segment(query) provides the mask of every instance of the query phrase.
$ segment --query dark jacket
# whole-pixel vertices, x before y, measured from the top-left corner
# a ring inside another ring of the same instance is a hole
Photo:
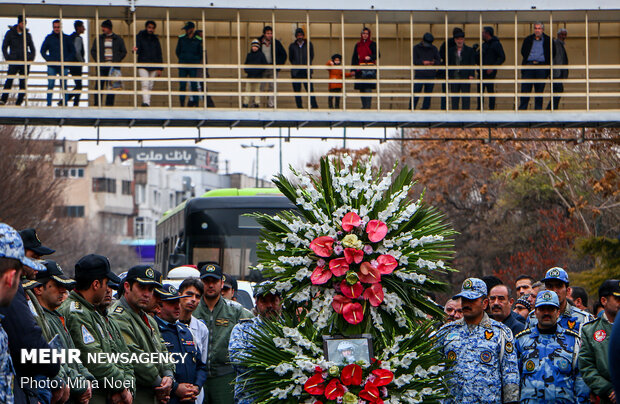
[[[162,50],[158,36],[154,34],[148,34],[146,30],[142,30],[137,34],[136,38],[137,56],[138,54],[137,62],[141,64],[144,63],[155,63],[159,64],[163,63]],[[162,70],[162,66],[140,66],[140,67],[150,71],[157,70]]]
[[[14,298],[9,306],[0,308],[0,312],[4,317],[2,320],[2,325],[8,336],[9,342],[9,349],[16,375],[14,384],[15,404],[26,404],[26,392],[33,392],[27,388],[20,388],[20,383],[21,377],[34,377],[39,375],[47,377],[51,379],[57,375],[60,369],[60,364],[56,363],[48,364],[21,363],[21,350],[40,349],[50,349],[49,344],[45,340],[42,334],[42,330],[37,324],[28,305],[24,290],[20,284]]]
[[[178,58],[180,64],[201,64],[203,59],[203,42],[201,36],[195,35],[191,38],[184,34],[179,37],[176,49],[176,54]]]
[[[303,45],[300,47],[296,41],[295,41],[289,45],[289,60],[292,65],[303,65],[312,64],[314,57],[314,52],[313,45],[310,41],[309,50],[310,56],[310,60],[308,63],[308,41],[304,39]],[[303,78],[307,77],[307,69],[306,68],[302,69],[291,69],[291,76],[294,78]],[[310,75],[312,75],[312,70],[310,70]]]
[[[276,65],[281,65],[285,64],[287,59],[287,55],[286,51],[280,41],[276,39],[272,39],[272,60],[275,60]],[[261,44],[263,43],[264,35],[260,37],[259,36],[258,40]]]
[[[522,45],[521,50],[521,54],[523,58],[522,64],[526,64],[532,48],[535,36],[536,35],[532,34],[525,38]],[[543,46],[544,62],[540,64],[546,64],[546,65],[550,64],[550,37],[543,33]]]
[[[111,34],[113,43],[112,50],[112,62],[115,63],[121,62],[126,56],[127,52],[124,41],[121,37],[114,33]],[[100,61],[101,63],[105,62],[105,35],[100,33],[98,46],[99,52],[99,60],[97,57],[97,44],[95,39],[93,42],[90,52],[94,62]]]
[[[446,42],[444,41],[440,47],[439,50],[439,54],[441,61],[441,65],[446,67],[447,63],[446,54]],[[444,79],[445,77],[445,69],[438,69],[437,72],[436,78],[439,78]],[[449,49],[455,46],[455,43],[454,38],[449,38],[447,42],[448,48]]]
[[[50,33],[46,37],[41,47],[41,54],[46,61],[61,61],[61,46],[58,34]],[[71,62],[75,61],[75,48],[71,39],[70,36],[63,33],[63,55],[64,61]]]
[[[467,45],[463,45],[463,48],[461,52],[461,65],[468,66],[468,65],[472,66],[476,64],[475,61],[475,53],[473,49]],[[470,77],[470,76],[475,77],[475,70],[471,68],[465,68],[463,69],[453,70],[449,70],[449,78],[455,78],[457,71],[460,79],[466,79]],[[457,46],[449,47],[448,54],[448,66],[457,66]]]
[[[75,52],[76,52],[76,56],[75,60],[78,61],[85,61],[85,50],[83,44],[82,38],[81,37],[77,32],[73,32],[70,36],[71,41],[74,46]],[[75,45],[77,37],[82,42],[82,46],[78,53],[78,50]]]
[[[259,65],[263,64],[266,65],[267,61],[264,54],[259,50],[255,52],[250,51],[247,55],[244,64],[249,65]],[[247,78],[258,78],[262,77],[264,72],[267,69],[251,68],[245,68],[244,70],[247,74]]]
[[[413,55],[414,65],[423,65],[423,61],[434,61],[436,66],[441,64],[441,60],[438,49],[433,45],[428,46],[424,46],[423,41],[413,47]],[[435,78],[436,74],[436,70],[416,70],[414,78],[431,79]]]
[[[502,323],[512,330],[513,336],[515,336],[519,333],[525,329],[525,319],[516,313],[511,310],[511,313]]]
[[[2,45],[2,49],[3,55],[6,61],[24,61],[24,49],[23,36],[17,32],[17,26],[15,25],[9,29],[5,35]],[[27,57],[27,61],[33,61],[36,54],[36,50],[30,32],[26,29],[27,37],[26,35]]]
[[[189,383],[201,387],[206,382],[207,376],[207,367],[202,361],[200,351],[196,345],[192,334],[189,328],[184,324],[178,322],[173,324],[165,321],[158,317],[154,317],[158,326],[168,352],[175,353],[187,354],[183,362],[179,361],[176,365],[174,374],[175,379],[169,404],[175,404],[181,402],[174,393],[177,388],[179,383]]]
[[[488,41],[484,41],[482,45],[482,62],[485,67],[483,71],[483,78],[495,78],[497,74],[497,70],[493,69],[491,73],[487,73],[488,67],[490,65],[500,65],[504,63],[506,58],[505,53],[500,41],[496,36],[492,36]],[[476,63],[480,63],[480,49],[476,53]]]
[[[554,55],[553,62],[554,66],[568,65],[569,63],[564,43],[558,39],[554,39],[553,45]],[[554,69],[553,76],[555,78],[563,79],[568,78],[569,73],[568,69]]]
[[[611,378],[617,398],[620,393],[620,321],[615,321],[612,330],[612,334],[610,338],[609,347],[609,357],[608,361]]]

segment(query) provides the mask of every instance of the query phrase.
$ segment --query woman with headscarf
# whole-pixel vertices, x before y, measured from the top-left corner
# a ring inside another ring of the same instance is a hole
[[[355,46],[352,58],[352,65],[358,65],[362,66],[367,65],[375,65],[376,63],[377,54],[376,43],[371,40],[371,32],[369,28],[365,27],[362,29],[360,41]],[[355,78],[358,80],[363,79],[372,80],[374,81],[377,77],[377,71],[374,69],[355,70]],[[353,87],[363,93],[370,93],[376,88],[376,84],[374,82],[364,83],[357,82]],[[361,99],[363,109],[370,109],[371,105],[372,97],[362,96]]]

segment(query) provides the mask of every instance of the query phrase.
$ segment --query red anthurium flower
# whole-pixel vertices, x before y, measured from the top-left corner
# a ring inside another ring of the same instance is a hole
[[[339,277],[345,275],[348,270],[349,270],[349,266],[345,258],[338,258],[336,259],[332,259],[329,263],[329,268],[331,272],[332,272],[334,276]]]
[[[341,397],[344,395],[345,391],[343,386],[338,379],[332,379],[328,384],[325,389],[325,397],[329,400],[335,400],[339,397]]]
[[[370,284],[374,284],[379,283],[381,279],[381,275],[380,271],[376,268],[372,267],[370,263],[364,261],[360,267],[358,274],[360,281]]]
[[[362,382],[363,371],[360,365],[355,364],[351,364],[344,367],[341,373],[341,379],[343,384],[348,386],[351,385],[359,386]]]
[[[318,373],[308,379],[304,385],[304,390],[312,395],[319,395],[317,396],[323,395],[324,391],[325,391],[324,380],[321,373]]]
[[[390,274],[395,270],[398,265],[397,260],[392,256],[388,254],[384,254],[386,255],[381,255],[377,258],[378,268],[381,274],[385,275]]]
[[[363,320],[363,309],[361,304],[357,303],[348,303],[344,305],[343,312],[343,316],[345,320],[349,323],[353,325],[358,324]]]
[[[368,300],[371,305],[375,307],[379,306],[383,302],[384,298],[384,293],[382,287],[380,283],[376,283],[371,286],[364,291],[363,295],[364,299]]]
[[[339,314],[342,314],[345,304],[350,303],[351,299],[342,295],[335,295],[332,304],[333,309]]]
[[[368,382],[365,385],[363,390],[359,393],[359,397],[371,403],[375,403],[379,402],[380,398],[380,394],[377,387],[372,383]]]
[[[361,250],[356,249],[352,248],[345,248],[344,253],[345,259],[348,265],[354,262],[358,264],[362,261],[364,254],[365,253]]]
[[[342,222],[342,228],[343,230],[348,232],[352,230],[353,228],[358,227],[361,223],[361,218],[354,212],[349,212],[343,217]]]
[[[371,242],[378,242],[382,240],[387,234],[388,229],[386,224],[378,220],[372,220],[367,223],[366,229],[367,234],[368,232],[368,237]]]
[[[394,375],[390,370],[384,369],[376,369],[371,372],[376,378],[373,383],[376,387],[384,386],[388,385],[393,380],[394,376]]]
[[[322,236],[315,239],[310,243],[310,247],[314,253],[321,257],[327,257],[331,256],[333,249],[334,239],[328,236]]]
[[[319,267],[317,266],[311,275],[311,280],[312,284],[316,285],[325,284],[332,276],[332,272],[327,268],[323,267]]]
[[[343,280],[340,285],[341,291],[346,297],[353,299],[360,297],[363,291],[363,287],[361,283],[359,282],[358,282],[353,285],[349,285],[346,280]]]

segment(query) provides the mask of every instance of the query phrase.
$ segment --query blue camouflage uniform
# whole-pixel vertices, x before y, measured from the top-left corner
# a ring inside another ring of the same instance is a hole
[[[445,403],[459,403],[463,404],[517,402],[519,394],[519,375],[517,365],[517,358],[513,343],[513,336],[511,330],[503,324],[489,318],[485,312],[481,321],[478,325],[468,325],[463,318],[446,324],[437,332],[437,344],[453,370],[446,380],[452,398],[445,400]],[[475,278],[469,278],[464,281],[462,291],[457,297],[463,297],[472,300],[487,295],[486,286],[482,280]]]
[[[12,363],[8,348],[8,337],[1,324],[2,317],[4,316],[0,315],[0,403],[13,403],[13,387],[15,372]]]
[[[574,331],[565,329],[558,324],[556,328],[552,333],[541,332],[537,326],[525,330],[517,335],[515,345],[519,359],[519,367],[521,375],[521,403],[560,404],[589,403],[589,390],[579,371],[578,364],[578,356],[581,343],[579,335]],[[537,297],[537,307],[547,304],[557,307],[559,306],[557,295],[551,291],[541,291]]]
[[[560,314],[558,321],[558,325],[567,330],[572,330],[576,332],[579,332],[581,325],[594,319],[594,317],[589,313],[569,304],[570,303],[566,302],[566,307]],[[559,280],[567,284],[568,287],[569,281],[568,275],[565,270],[559,267],[553,267],[547,271],[545,277],[542,281],[543,282],[550,280]],[[533,310],[526,320],[526,328],[534,328],[538,322]]]
[[[250,337],[254,334],[254,329],[259,328],[262,322],[259,316],[254,318],[241,320],[232,330],[229,342],[229,356],[232,364],[237,374],[236,378],[234,395],[236,404],[249,404],[254,401],[248,398],[248,393],[243,385],[243,374],[248,370],[238,365],[238,362],[253,346],[250,341]]]

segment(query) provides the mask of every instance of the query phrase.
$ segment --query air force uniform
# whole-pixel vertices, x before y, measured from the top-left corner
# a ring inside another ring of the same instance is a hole
[[[594,319],[594,317],[589,313],[571,305],[567,302],[564,311],[560,313],[558,320],[558,325],[567,330],[579,332],[581,325]],[[555,267],[548,270],[545,277],[542,281],[543,282],[550,280],[559,280],[569,285],[569,280],[568,275],[565,270],[559,267]],[[533,310],[526,320],[526,328],[534,328],[538,322]]]
[[[515,344],[519,358],[519,368],[521,375],[521,403],[560,404],[589,403],[589,389],[585,383],[579,371],[578,358],[581,341],[579,335],[574,331],[565,329],[558,324],[555,330],[550,333],[541,332],[537,326],[527,329],[517,335]],[[550,305],[559,308],[559,301],[556,293],[551,291],[542,291],[537,296],[536,307]]]
[[[485,312],[481,321],[478,325],[469,326],[463,318],[445,325],[437,332],[437,343],[448,363],[451,364],[452,372],[446,380],[452,398],[445,401],[445,403],[498,403],[518,401],[519,377],[517,365],[517,358],[513,343],[513,336],[511,330],[503,324],[489,318]],[[482,280],[475,278],[469,278],[464,281],[461,293],[455,296],[473,300],[487,295],[486,286]]]

